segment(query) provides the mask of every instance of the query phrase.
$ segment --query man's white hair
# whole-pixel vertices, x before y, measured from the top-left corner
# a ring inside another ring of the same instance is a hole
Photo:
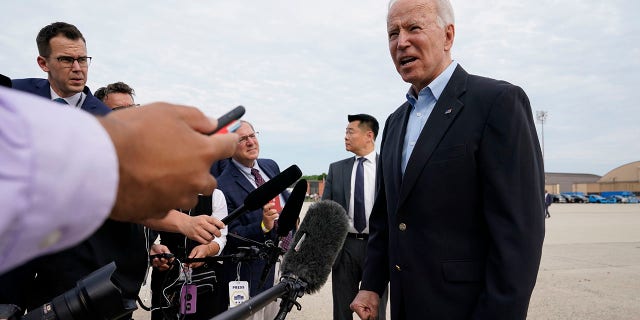
[[[437,20],[439,26],[443,28],[450,24],[455,24],[455,20],[454,13],[452,6],[449,0],[432,0],[435,2],[437,9]],[[399,0],[390,0],[388,7],[389,10],[392,5],[396,3]]]

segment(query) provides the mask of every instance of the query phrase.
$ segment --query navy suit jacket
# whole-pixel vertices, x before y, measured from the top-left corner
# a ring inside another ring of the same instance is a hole
[[[421,132],[403,175],[401,171],[401,156],[410,107],[406,102],[386,119],[378,166],[378,191],[370,219],[370,233],[366,262],[361,289],[374,291],[381,295],[386,285],[390,281],[391,319],[525,319],[531,294],[536,280],[544,235],[543,197],[544,191],[544,172],[542,158],[528,98],[522,89],[506,82],[471,75],[458,66],[441,95]]]
[[[51,99],[50,84],[47,79],[33,78],[27,78],[25,79],[16,79],[12,80],[12,87],[18,90],[31,93],[46,98]],[[93,95],[88,87],[85,86],[83,93],[87,96],[80,108],[94,115],[104,115],[112,111],[111,109]]]
[[[229,213],[242,205],[247,195],[256,188],[250,183],[242,172],[230,160],[222,174],[217,178],[218,188],[224,193],[227,203]],[[263,209],[259,209],[243,214],[227,226],[230,233],[234,233],[246,238],[263,243],[268,240],[273,240],[277,246],[277,234],[274,229],[265,234],[261,228]],[[275,267],[271,269],[266,280],[265,284],[262,288],[258,288],[260,280],[266,261],[262,260],[242,261],[240,273],[241,280],[250,282],[250,293],[252,297],[273,286]],[[265,174],[271,179],[281,172],[276,162],[270,159],[257,159],[258,164]],[[228,236],[226,245],[224,250],[225,254],[238,253],[238,247],[247,247],[253,244]],[[226,280],[234,280],[236,275],[236,263],[224,262]],[[281,193],[286,201],[290,193],[286,192]]]

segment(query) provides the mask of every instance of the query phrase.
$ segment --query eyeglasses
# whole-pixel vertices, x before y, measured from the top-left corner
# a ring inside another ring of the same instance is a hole
[[[90,65],[92,57],[85,56],[83,57],[74,58],[70,56],[61,56],[56,58],[61,65],[65,67],[72,67],[75,61],[77,61],[80,67],[86,67]]]
[[[257,140],[257,136],[259,135],[259,132],[254,132],[254,133],[244,136],[240,137],[238,144],[242,144],[246,143],[249,139],[256,140]]]
[[[132,105],[124,106],[118,106],[113,108],[112,111],[114,111],[124,109],[135,107],[137,107],[141,105],[139,104],[130,104]]]

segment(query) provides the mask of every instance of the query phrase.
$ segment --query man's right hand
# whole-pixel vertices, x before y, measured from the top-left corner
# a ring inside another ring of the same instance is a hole
[[[154,103],[140,108],[130,108],[111,113],[104,117],[98,118],[108,133],[115,147],[119,163],[119,181],[117,197],[110,217],[116,220],[137,222],[147,218],[162,218],[171,208],[190,208],[197,204],[197,194],[210,194],[217,185],[209,170],[214,161],[230,157],[237,146],[238,138],[236,134],[218,134],[210,136],[205,134],[216,129],[217,122],[208,118],[196,108],[160,103]]]
[[[378,310],[380,299],[378,294],[372,291],[360,290],[357,295],[353,301],[350,305],[351,310],[352,310],[363,320],[373,320],[377,319],[378,315]]]

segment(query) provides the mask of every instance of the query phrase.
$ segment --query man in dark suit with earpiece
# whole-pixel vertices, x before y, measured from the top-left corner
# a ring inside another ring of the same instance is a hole
[[[376,169],[378,156],[375,151],[375,142],[379,129],[378,121],[372,116],[367,114],[348,115],[348,123],[345,133],[344,141],[346,150],[356,155],[330,164],[323,191],[322,200],[334,200],[343,207],[349,216],[349,230],[346,240],[335,261],[332,270],[333,320],[339,320],[353,319],[353,312],[350,308],[350,304],[358,292],[365,260],[367,243],[369,235],[368,220],[372,208],[376,190]],[[378,311],[378,320],[386,319],[387,290],[384,291]]]

